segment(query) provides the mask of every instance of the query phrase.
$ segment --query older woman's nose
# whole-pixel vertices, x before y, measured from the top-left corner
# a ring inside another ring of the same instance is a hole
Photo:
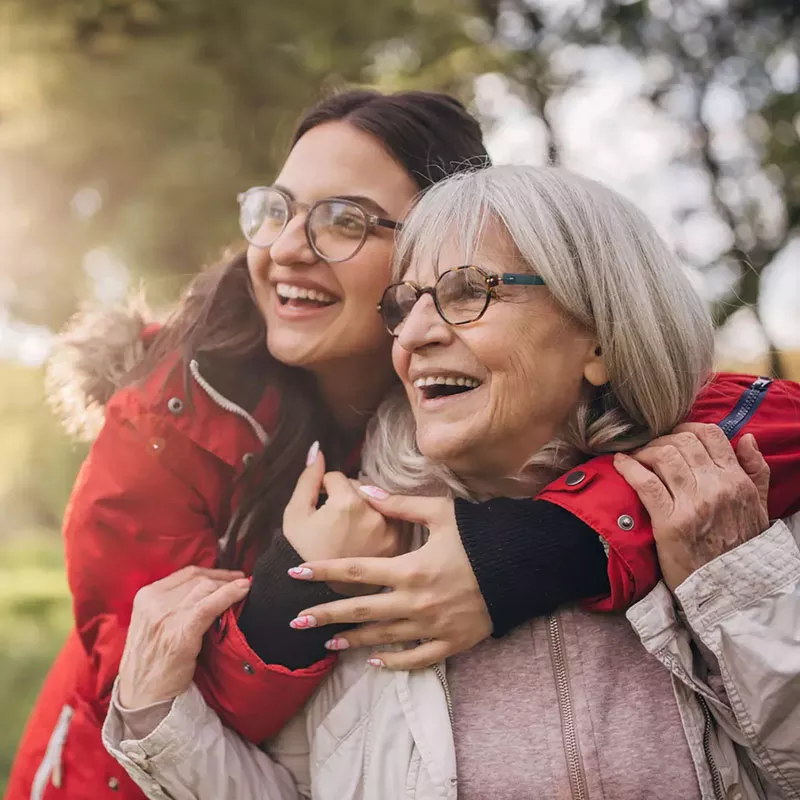
[[[303,214],[298,214],[292,218],[269,249],[271,258],[274,263],[286,266],[301,264],[310,265],[316,263],[319,259],[312,249],[306,235]]]
[[[432,297],[428,294],[424,294],[413,307],[410,313],[403,322],[397,335],[397,342],[404,349],[410,352],[434,344],[446,344],[453,336],[452,328],[439,315]]]

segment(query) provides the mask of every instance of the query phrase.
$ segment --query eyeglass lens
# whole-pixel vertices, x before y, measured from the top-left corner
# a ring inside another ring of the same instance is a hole
[[[485,277],[481,271],[473,267],[447,270],[441,275],[432,291],[440,314],[445,321],[452,325],[464,324],[477,320],[485,309],[489,299],[489,288]],[[396,334],[421,295],[411,284],[396,284],[387,288],[381,306],[381,311],[385,325],[391,333]]]
[[[320,257],[333,261],[343,261],[355,254],[364,242],[368,232],[368,221],[362,209],[351,201],[331,199],[315,204],[310,210],[306,225],[309,242]],[[280,191],[265,188],[248,191],[241,199],[240,226],[246,239],[259,247],[268,247],[274,244],[292,217],[292,210],[288,200]]]

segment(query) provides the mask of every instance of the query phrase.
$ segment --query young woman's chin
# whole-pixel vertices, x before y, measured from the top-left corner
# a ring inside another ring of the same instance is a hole
[[[270,353],[275,359],[288,366],[304,367],[311,368],[320,361],[324,359],[325,342],[326,338],[325,333],[314,332],[313,334],[281,329],[279,325],[277,330],[272,327],[268,327],[267,346]]]

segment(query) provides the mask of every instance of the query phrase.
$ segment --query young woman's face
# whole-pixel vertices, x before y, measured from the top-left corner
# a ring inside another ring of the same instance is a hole
[[[307,368],[312,371],[328,369],[344,360],[357,360],[369,371],[371,362],[389,364],[390,340],[375,309],[390,278],[394,234],[391,229],[379,227],[371,230],[359,252],[347,261],[331,264],[317,256],[307,240],[304,225],[308,206],[319,200],[332,197],[355,198],[371,214],[394,221],[402,219],[418,190],[410,176],[388,153],[378,140],[343,121],[322,124],[305,134],[293,148],[274,184],[299,204],[298,211],[268,249],[249,245],[247,260],[257,304],[267,324],[267,346],[274,357],[286,364]]]

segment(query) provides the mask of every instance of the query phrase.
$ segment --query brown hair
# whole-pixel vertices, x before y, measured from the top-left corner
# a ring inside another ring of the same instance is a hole
[[[305,454],[313,441],[319,440],[329,469],[340,469],[355,443],[337,428],[310,372],[280,363],[267,351],[265,322],[253,299],[245,252],[237,252],[195,277],[178,307],[150,347],[146,360],[130,380],[141,379],[165,359],[179,352],[189,401],[191,384],[188,363],[197,358],[214,387],[247,410],[256,406],[266,386],[276,387],[281,400],[276,426],[262,452],[244,471],[242,500],[230,521],[217,533],[226,542],[219,562],[229,566],[239,564],[250,545],[263,550],[282,521],[282,515],[304,463]],[[305,114],[292,137],[292,146],[308,131],[326,122],[343,120],[377,138],[423,190],[456,171],[489,165],[479,125],[458,100],[440,93],[405,92],[386,95],[370,90],[351,90],[326,98]]]

